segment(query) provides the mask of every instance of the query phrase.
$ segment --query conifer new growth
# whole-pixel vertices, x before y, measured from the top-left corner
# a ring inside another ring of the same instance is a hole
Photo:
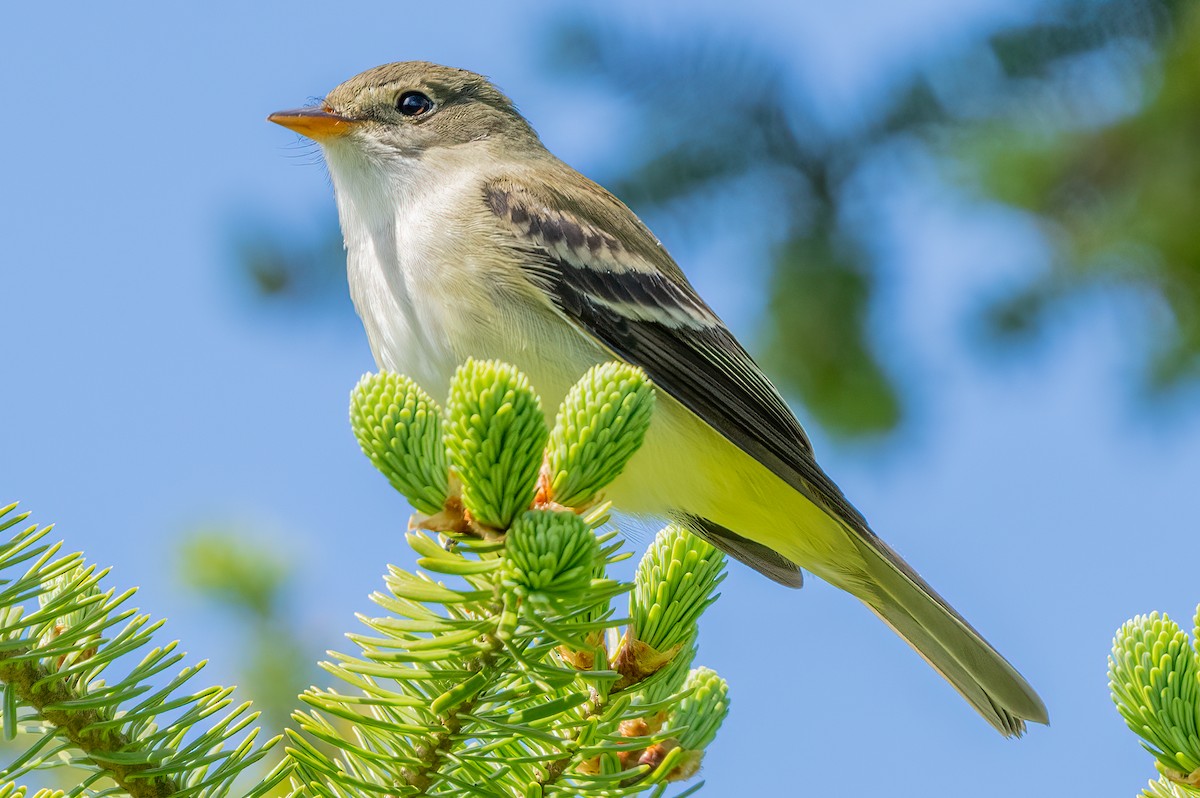
[[[360,794],[402,797],[467,792],[483,796],[663,796],[671,783],[692,777],[727,708],[725,683],[709,670],[689,673],[699,617],[723,575],[723,554],[677,527],[664,531],[646,555],[632,584],[607,578],[607,566],[625,557],[614,531],[601,531],[609,513],[596,497],[619,475],[644,438],[653,409],[654,389],[639,370],[622,364],[599,365],[584,376],[559,408],[553,433],[547,431],[540,399],[524,376],[506,363],[467,361],[453,380],[442,423],[450,492],[435,514],[406,536],[426,574],[391,568],[385,593],[374,598],[388,616],[364,619],[369,633],[351,636],[361,649],[357,656],[340,655],[326,669],[355,688],[350,695],[314,689],[303,696],[312,709],[296,716],[300,731],[291,734],[296,788],[331,795],[330,786]],[[388,476],[394,486],[409,486],[423,477],[416,471]],[[616,615],[613,601],[630,592],[629,622]],[[363,407],[354,412],[364,419],[388,418],[390,411]],[[351,719],[356,737],[346,740],[332,718]],[[371,461],[394,468],[412,460],[374,456]],[[340,749],[336,760],[312,743],[319,740]]]
[[[619,685],[655,677],[649,687],[653,701],[672,693],[683,683],[694,654],[694,645],[700,615],[718,597],[713,591],[724,578],[724,555],[708,543],[675,524],[660,531],[640,562],[630,603],[631,621],[615,658],[617,669],[624,675]]]
[[[449,494],[447,458],[442,439],[442,409],[414,381],[403,375],[385,373],[364,375],[351,395],[350,416],[351,426],[363,452],[392,485],[421,513],[434,514],[442,510]]]
[[[592,367],[568,393],[559,410],[548,448],[547,464],[550,500],[565,506],[582,507],[591,503],[598,493],[618,475],[642,443],[653,413],[655,396],[652,385],[641,369],[624,363],[610,362]]]
[[[1153,755],[1163,779],[1151,785],[1143,794],[1149,796],[1200,796],[1200,607],[1197,606],[1195,642],[1170,617],[1156,613],[1137,616],[1125,623],[1114,637],[1108,672],[1110,690],[1117,709],[1131,730],[1143,739],[1143,747]]]
[[[509,584],[523,592],[551,594],[577,592],[588,588],[597,564],[603,564],[599,542],[589,526],[572,511],[530,510],[518,517],[507,534],[505,550],[506,576]]]
[[[699,769],[704,750],[715,738],[718,729],[728,713],[728,684],[711,669],[701,667],[690,671],[687,676],[681,692],[683,696],[672,710],[670,716],[670,726],[681,730],[676,741],[683,753],[680,763],[668,777],[669,780],[685,780],[695,775]]]
[[[451,466],[462,482],[462,503],[476,522],[495,529],[506,529],[515,517],[532,503],[536,487],[536,478],[542,463],[548,434],[540,400],[526,377],[510,365],[497,362],[468,360],[456,373],[451,383],[444,439]]]
[[[653,411],[654,390],[639,369],[607,363],[586,373],[558,410],[553,434],[548,431],[540,400],[524,375],[505,363],[467,361],[456,374],[444,410],[408,377],[392,374],[366,375],[352,393],[350,421],[363,452],[422,516],[404,537],[416,555],[416,572],[390,566],[383,591],[372,596],[382,615],[362,618],[366,629],[350,636],[356,655],[335,654],[323,667],[344,684],[343,690],[311,688],[300,697],[308,709],[294,713],[284,761],[260,779],[234,785],[235,777],[263,758],[273,741],[257,746],[248,705],[230,706],[230,689],[213,688],[189,695],[181,688],[199,669],[185,669],[164,688],[147,682],[180,660],[172,643],[119,670],[108,666],[147,643],[158,625],[121,606],[130,595],[98,588],[103,573],[39,540],[46,531],[31,527],[0,546],[0,674],[5,734],[34,733],[36,742],[0,773],[0,798],[17,798],[24,789],[4,780],[69,761],[85,767],[85,780],[71,795],[199,798],[345,796],[407,797],[469,795],[485,798],[660,798],[694,775],[728,708],[726,683],[706,668],[692,670],[698,619],[724,575],[722,554],[677,526],[661,532],[629,583],[610,578],[608,566],[627,557],[599,497],[641,446]],[[0,508],[0,532],[22,520]],[[700,787],[696,784],[672,795],[683,798]],[[627,618],[616,608],[629,594]],[[110,686],[97,677],[118,673]]]

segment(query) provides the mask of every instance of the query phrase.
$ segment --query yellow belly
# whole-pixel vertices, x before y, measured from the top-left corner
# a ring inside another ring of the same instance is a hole
[[[866,565],[844,527],[757,461],[674,400],[659,391],[655,418],[642,447],[607,491],[615,506],[627,513],[665,517],[675,512],[685,512],[703,517],[774,550],[796,564],[840,586],[854,590]]]

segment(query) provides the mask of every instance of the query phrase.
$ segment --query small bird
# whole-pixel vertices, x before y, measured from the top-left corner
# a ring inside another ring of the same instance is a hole
[[[616,358],[643,368],[660,392],[654,418],[641,448],[607,492],[616,507],[630,514],[670,518],[780,584],[801,587],[801,567],[855,596],[911,645],[991,724],[1005,736],[1021,735],[1026,721],[1048,723],[1047,709],[1034,690],[997,651],[876,534],[816,462],[809,438],[776,389],[688,280],[651,231],[620,200],[552,155],[506,95],[479,74],[424,62],[401,62],[372,68],[339,85],[319,106],[275,113],[268,118],[321,144],[333,183],[345,243],[350,291],[379,368],[407,374],[433,395],[445,395],[456,367],[469,357],[500,359],[522,369],[545,398],[561,397],[589,366]]]

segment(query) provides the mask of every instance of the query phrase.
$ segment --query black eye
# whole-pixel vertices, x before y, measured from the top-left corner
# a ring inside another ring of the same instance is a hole
[[[422,115],[429,112],[433,109],[434,103],[429,97],[422,93],[414,91],[404,92],[398,99],[397,104],[398,110],[404,115],[413,117]]]

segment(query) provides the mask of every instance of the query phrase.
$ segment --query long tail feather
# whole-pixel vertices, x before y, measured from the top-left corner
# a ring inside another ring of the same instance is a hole
[[[875,596],[861,597],[867,605],[955,687],[958,692],[987,720],[1005,736],[1020,736],[1025,728],[1025,721],[1048,724],[1047,710],[1039,696],[1025,680],[988,642],[889,547],[878,538],[854,535],[877,590]]]

